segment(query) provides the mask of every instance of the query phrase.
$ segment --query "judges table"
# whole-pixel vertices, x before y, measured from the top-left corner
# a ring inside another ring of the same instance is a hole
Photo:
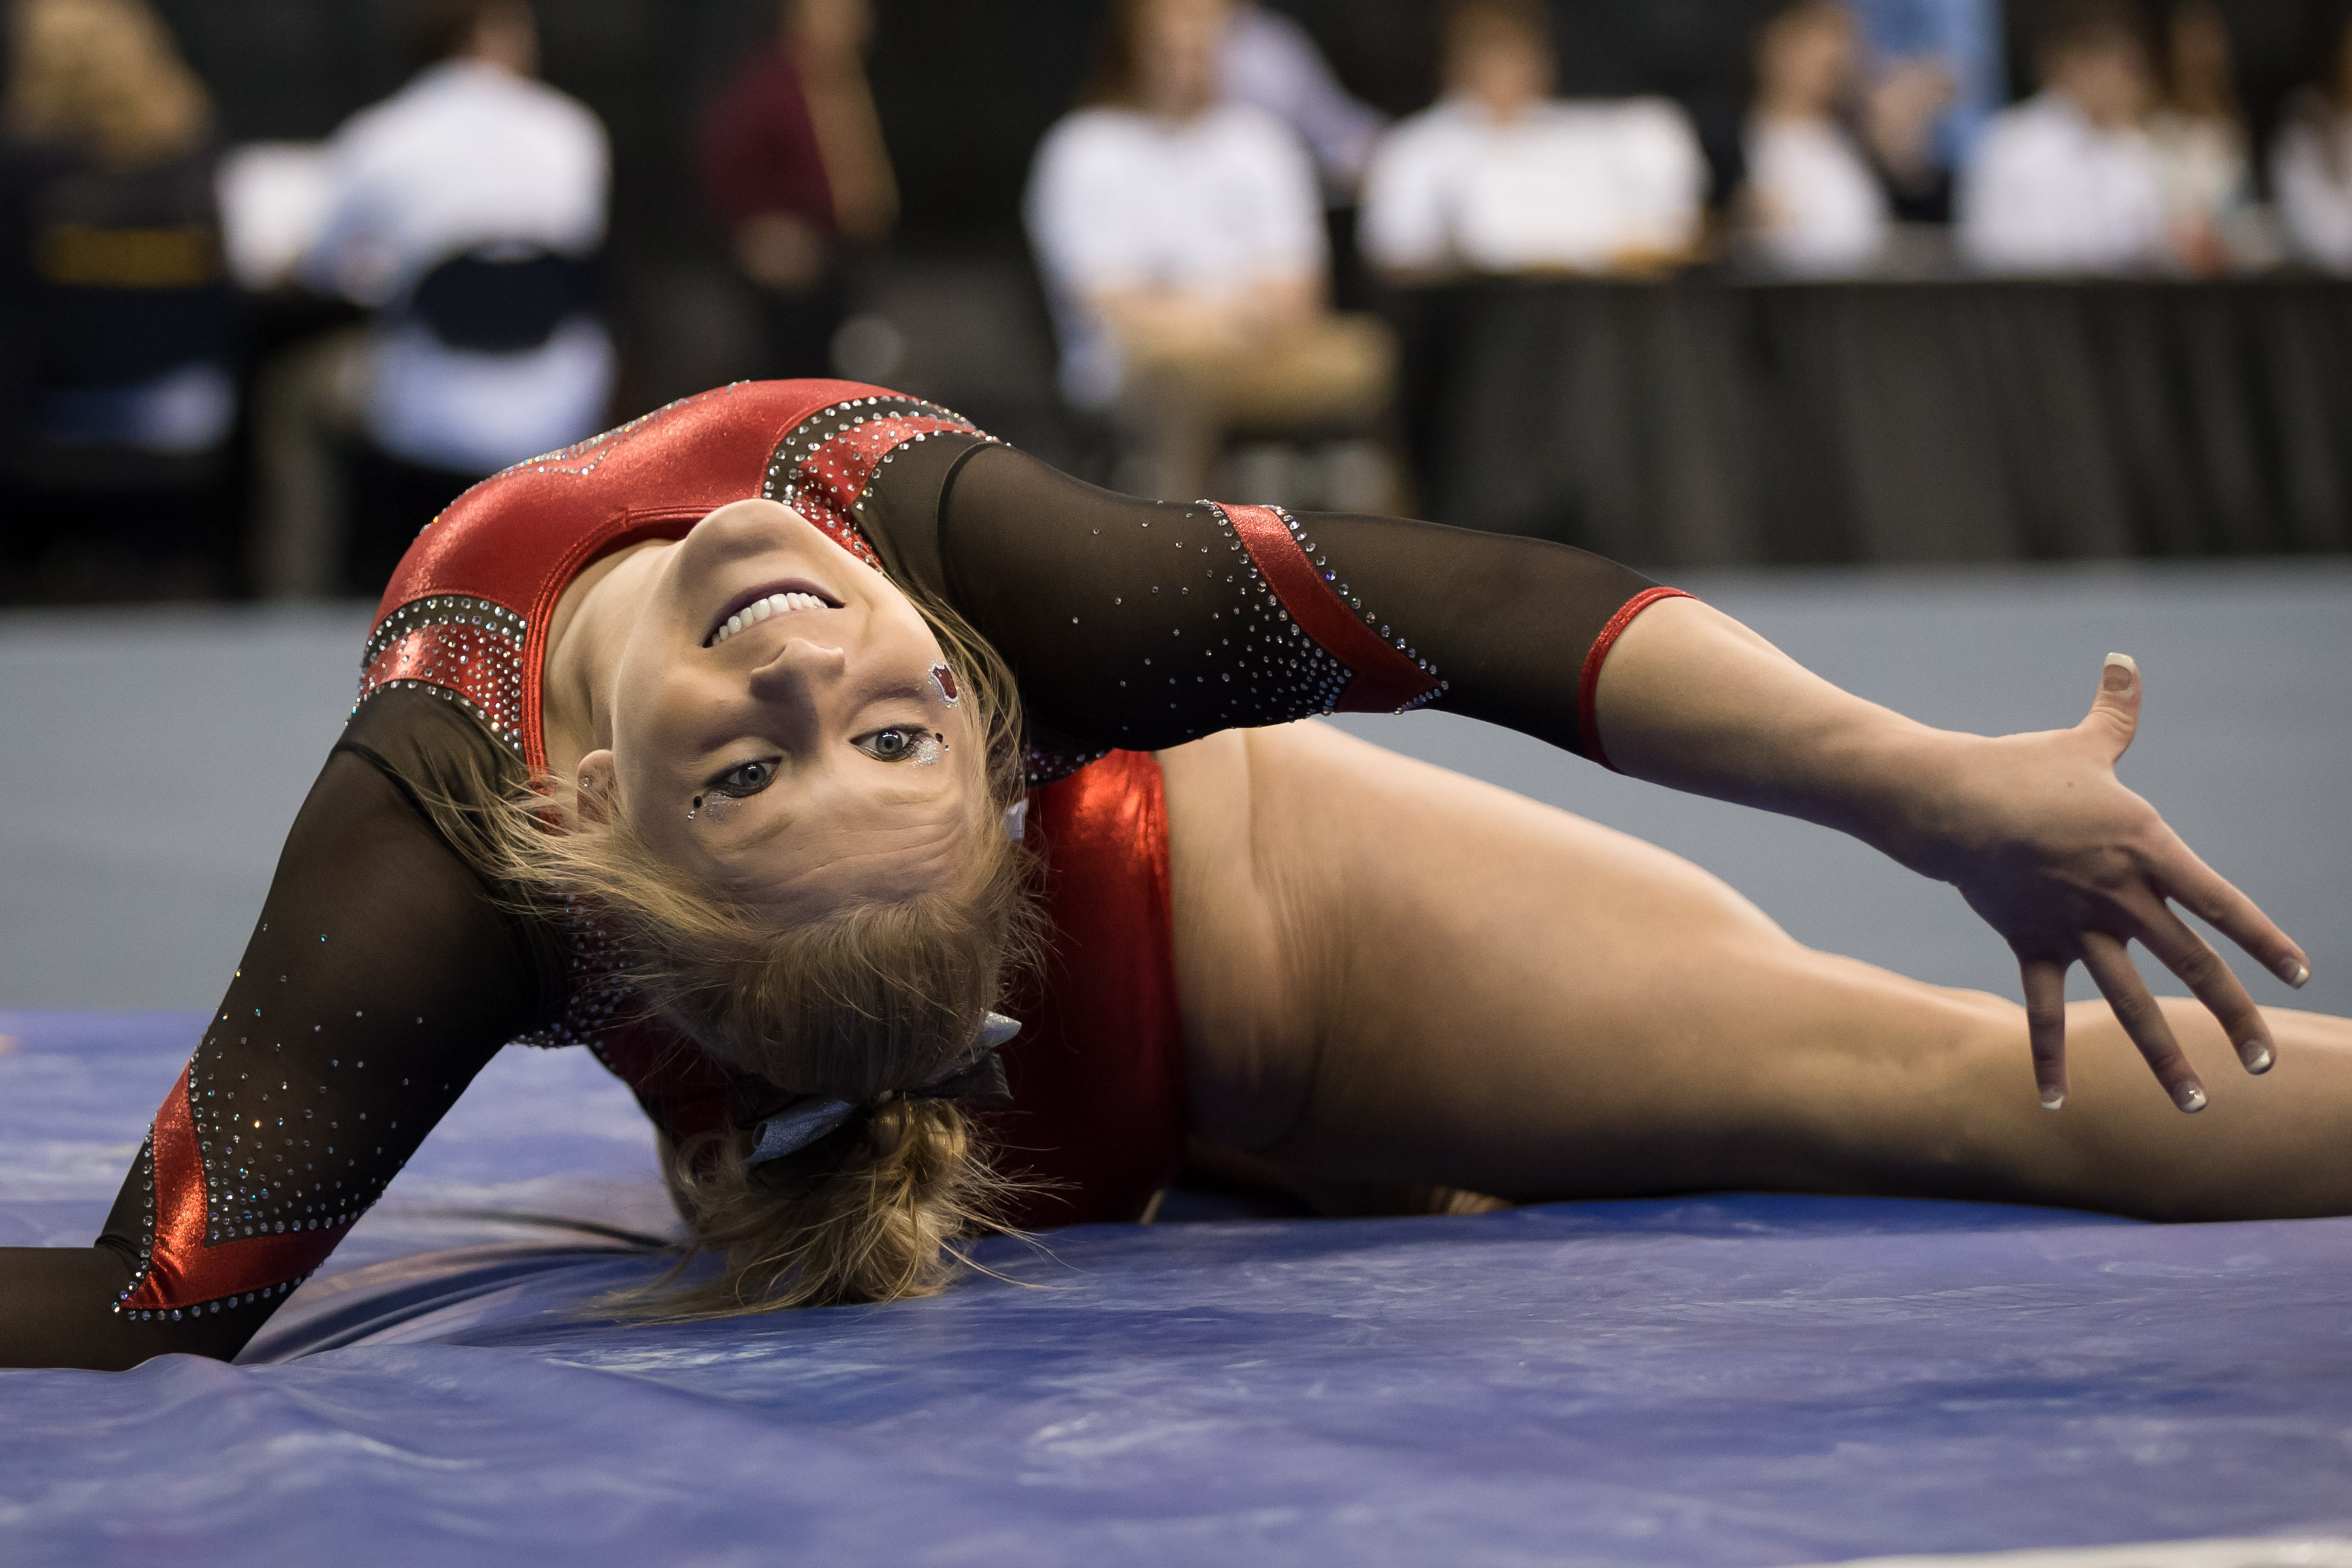
[[[1405,347],[1405,405],[1425,515],[1464,526],[1551,537],[1652,567],[1786,562],[1936,562],[2344,551],[2352,538],[2352,284],[2299,279],[2232,283],[2050,282],[1759,283],[1696,278],[1674,282],[1497,281],[1414,291],[1393,303]]]

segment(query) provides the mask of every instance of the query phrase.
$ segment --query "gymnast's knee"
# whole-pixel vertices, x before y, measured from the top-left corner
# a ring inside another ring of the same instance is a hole
[[[2024,1009],[2007,999],[1986,993],[1938,988],[1944,1026],[1929,1031],[1912,1058],[1906,1088],[1913,1101],[1908,1118],[1909,1160],[1924,1189],[1937,1195],[1990,1196],[2007,1178],[2020,1176],[2016,1132],[2020,1110],[2037,1110],[2037,1095]]]

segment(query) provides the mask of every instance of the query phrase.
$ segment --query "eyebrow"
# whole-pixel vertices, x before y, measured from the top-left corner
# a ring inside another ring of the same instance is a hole
[[[854,705],[858,708],[878,702],[898,700],[913,701],[927,707],[942,706],[941,700],[926,679],[910,682],[893,679],[858,693]]]

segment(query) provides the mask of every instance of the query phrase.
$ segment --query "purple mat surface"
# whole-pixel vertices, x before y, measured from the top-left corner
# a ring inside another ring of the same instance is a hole
[[[1793,1564],[1888,1554],[2338,1531],[2352,1522],[2352,1220],[2157,1227],[2064,1212],[1943,1204],[1749,1196],[1548,1206],[1477,1218],[1086,1227],[982,1253],[1027,1286],[978,1279],[933,1300],[686,1327],[613,1326],[583,1314],[590,1297],[660,1265],[585,1226],[646,1231],[672,1224],[635,1110],[584,1054],[509,1051],[491,1068],[322,1276],[299,1292],[237,1366],[165,1357],[129,1373],[0,1372],[0,1558],[10,1563],[930,1563]],[[84,1244],[202,1020],[190,1016],[0,1015],[0,1244]]]

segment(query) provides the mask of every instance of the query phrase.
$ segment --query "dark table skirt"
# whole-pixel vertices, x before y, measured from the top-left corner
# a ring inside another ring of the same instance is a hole
[[[2346,551],[2352,542],[2352,284],[2332,282],[1765,284],[1693,279],[1671,283],[1493,282],[1416,292],[1394,304],[1407,347],[1406,408],[1425,515],[1464,526],[1552,537],[1648,566],[1800,562],[1937,562]]]

